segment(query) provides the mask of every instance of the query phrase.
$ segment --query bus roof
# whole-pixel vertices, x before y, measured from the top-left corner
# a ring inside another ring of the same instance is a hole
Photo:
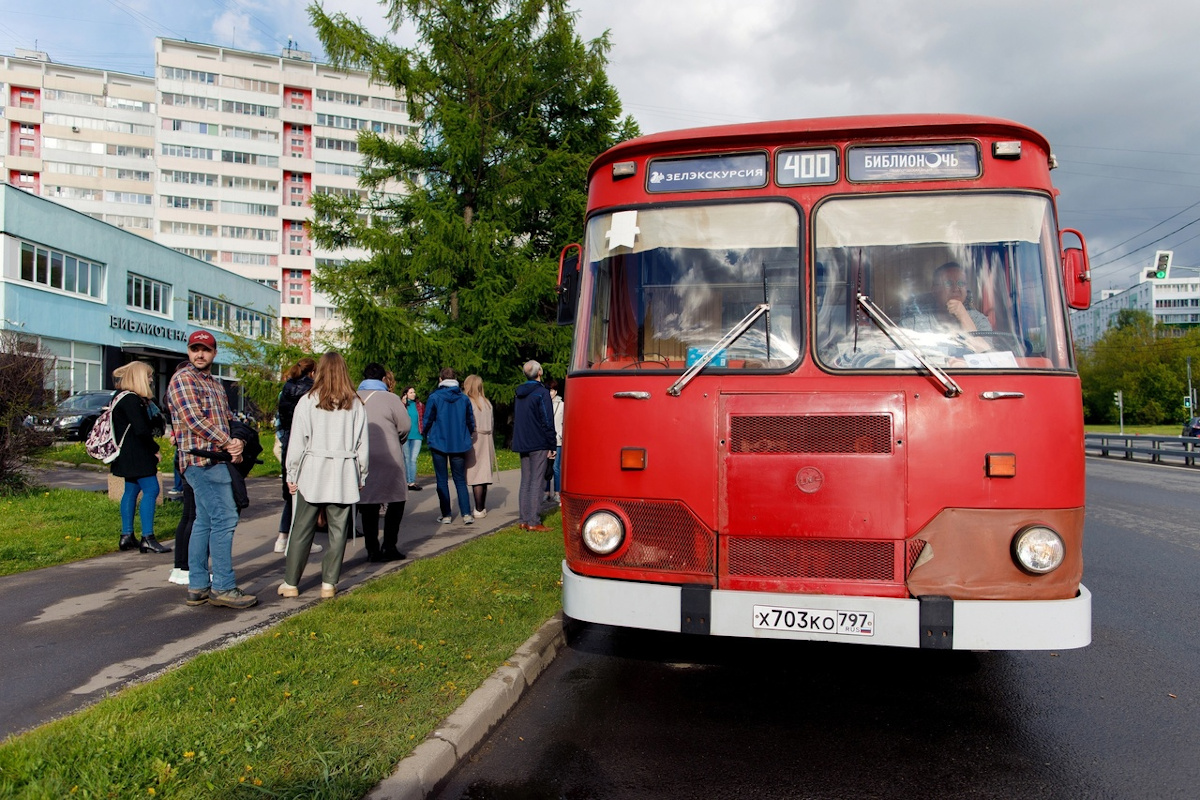
[[[955,114],[897,114],[785,120],[706,127],[668,131],[640,137],[615,145],[594,160],[589,170],[589,180],[602,164],[665,151],[699,152],[707,150],[799,144],[810,139],[823,140],[847,138],[881,141],[910,139],[917,136],[956,137],[985,135],[1029,141],[1043,149],[1048,156],[1051,152],[1048,140],[1032,128],[1001,118]]]

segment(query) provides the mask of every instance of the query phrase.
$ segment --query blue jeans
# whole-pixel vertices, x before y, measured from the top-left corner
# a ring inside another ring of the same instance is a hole
[[[208,578],[211,558],[212,590],[225,592],[237,587],[232,562],[232,540],[238,519],[231,486],[231,477],[227,465],[221,463],[205,467],[195,465],[185,468],[184,477],[193,490],[196,504],[196,516],[189,544],[189,588],[195,592],[208,588]]]
[[[554,482],[554,491],[556,494],[561,492],[561,469],[563,453],[563,448],[560,444],[557,448],[553,466]]]
[[[472,515],[471,498],[466,482],[466,453],[445,453],[435,450],[431,450],[436,479],[438,495],[442,518],[451,516],[450,498],[446,462],[449,461],[449,469],[453,478],[461,516]]]
[[[416,439],[410,438],[403,444],[403,456],[406,467],[407,481],[410,484],[416,483],[418,455],[420,451],[422,443],[422,439],[418,438]]]
[[[125,478],[125,490],[120,502],[120,509],[122,524],[122,534],[133,534],[135,506],[140,512],[142,537],[152,536],[156,503],[160,488],[157,475],[138,478]],[[138,494],[142,494],[140,507],[138,503]]]

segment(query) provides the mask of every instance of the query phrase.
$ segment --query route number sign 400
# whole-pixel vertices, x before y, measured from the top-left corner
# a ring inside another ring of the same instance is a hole
[[[869,611],[851,611],[820,609],[805,609],[755,605],[753,609],[753,628],[760,629],[861,636],[874,636],[874,613]]]

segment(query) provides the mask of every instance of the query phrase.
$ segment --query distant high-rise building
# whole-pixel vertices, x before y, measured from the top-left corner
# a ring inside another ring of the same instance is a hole
[[[358,194],[358,130],[368,129],[397,139],[413,131],[405,103],[392,88],[371,83],[368,75],[314,62],[308,53],[289,49],[276,56],[162,38],[156,39],[156,69],[153,78],[52,62],[45,53],[18,50],[14,56],[0,57],[0,87],[8,141],[0,156],[4,181],[279,290],[281,324],[292,330],[331,330],[340,325],[330,300],[314,290],[311,277],[321,266],[364,255],[356,251],[322,251],[313,245],[306,223],[313,217],[308,202],[313,193]]]

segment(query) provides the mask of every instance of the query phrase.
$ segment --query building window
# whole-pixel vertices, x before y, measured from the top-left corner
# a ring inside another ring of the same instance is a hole
[[[242,335],[263,337],[272,335],[273,319],[265,314],[221,300],[205,296],[195,292],[189,292],[188,309],[188,320],[199,325],[222,328]]]
[[[57,396],[61,397],[89,390],[98,390],[103,388],[101,365],[101,349],[99,345],[42,337],[39,343],[42,350],[50,354],[53,359],[53,368],[49,374],[46,388],[55,390]]]
[[[127,279],[127,305],[131,308],[136,308],[153,313],[170,317],[172,286],[168,284],[129,272]]]
[[[52,289],[93,298],[103,299],[105,266],[82,259],[75,256],[39,247],[30,243],[21,242],[20,280],[38,284]]]

